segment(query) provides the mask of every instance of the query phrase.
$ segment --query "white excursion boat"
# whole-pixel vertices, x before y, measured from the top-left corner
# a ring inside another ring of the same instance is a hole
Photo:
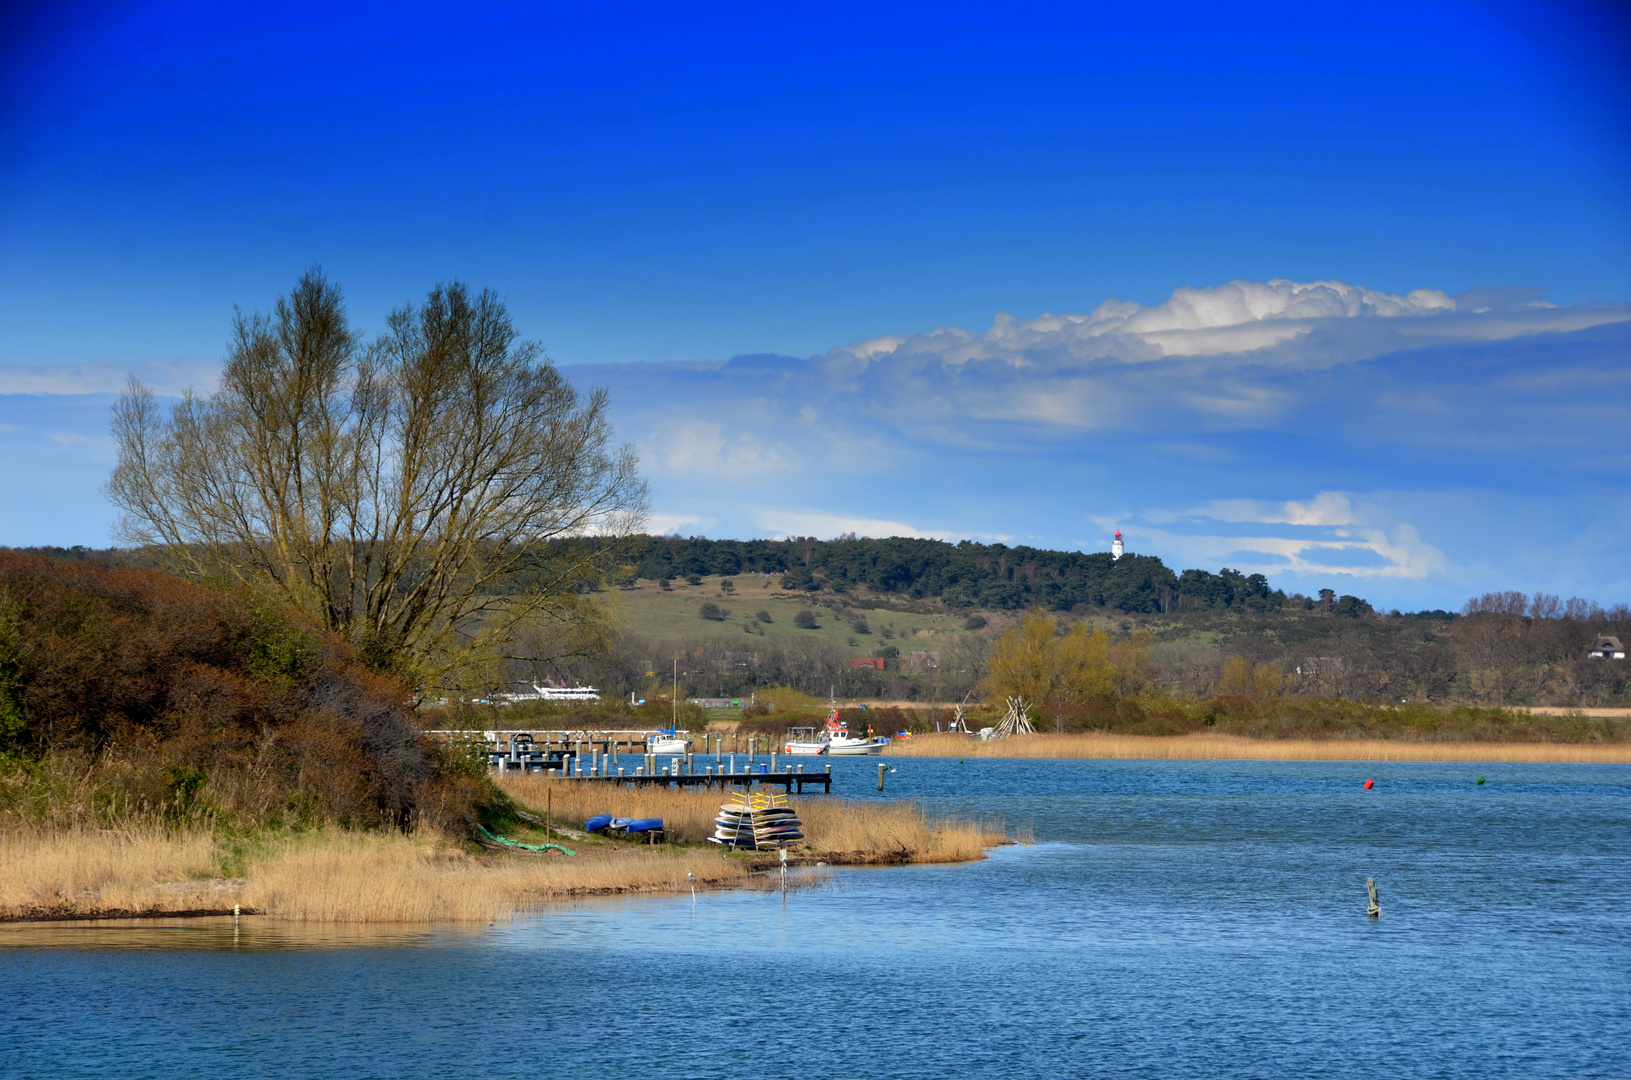
[[[827,721],[825,730],[818,734],[812,729],[794,729],[784,748],[784,752],[790,755],[805,755],[826,754],[830,756],[857,756],[881,754],[890,741],[888,737],[867,737],[853,736],[848,732],[847,724],[840,719],[838,710],[834,707]]]

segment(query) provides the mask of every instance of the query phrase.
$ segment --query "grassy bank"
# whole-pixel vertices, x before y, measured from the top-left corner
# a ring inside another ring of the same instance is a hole
[[[1350,738],[1255,738],[1209,733],[1157,736],[1089,732],[1083,733],[1039,734],[984,741],[964,735],[932,734],[894,742],[886,752],[893,756],[1039,758],[1395,761],[1631,763],[1631,743],[1549,743],[1434,741]]]
[[[564,781],[517,778],[504,781],[503,790],[525,811],[553,810],[552,839],[562,841],[561,825],[576,834],[565,839],[578,855],[483,851],[440,834],[332,829],[238,834],[205,821],[98,828],[12,824],[0,830],[0,920],[231,912],[233,907],[280,919],[326,922],[420,922],[500,919],[550,903],[612,894],[663,893],[749,885],[763,854],[730,854],[705,843],[721,794],[632,788],[615,791]],[[928,820],[914,803],[854,802],[823,797],[796,801],[810,840],[802,858],[852,864],[966,861],[981,858],[986,848],[1003,840],[993,824]],[[673,843],[652,847],[577,833],[586,817],[600,811],[664,819]],[[546,829],[529,823],[508,830],[520,840],[542,842]]]

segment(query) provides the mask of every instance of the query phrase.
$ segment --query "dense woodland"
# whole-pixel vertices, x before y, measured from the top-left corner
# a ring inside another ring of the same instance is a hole
[[[1321,603],[1272,590],[1264,574],[1247,575],[1226,568],[1217,574],[1193,568],[1176,574],[1157,557],[1128,554],[1116,561],[1110,554],[1053,551],[1028,547],[902,538],[879,539],[843,537],[828,542],[809,538],[744,541],[645,536],[629,541],[628,576],[663,581],[694,576],[775,575],[786,589],[842,595],[862,587],[876,593],[919,600],[933,598],[952,608],[1018,611],[1036,607],[1063,612],[1082,606],[1107,607],[1130,613],[1160,613],[1187,610],[1273,611],[1290,603],[1311,609]],[[1360,597],[1332,595],[1324,600],[1325,609],[1356,616],[1371,609]]]

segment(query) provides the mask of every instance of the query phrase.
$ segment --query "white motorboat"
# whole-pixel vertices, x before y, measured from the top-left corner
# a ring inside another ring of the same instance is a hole
[[[822,755],[828,753],[828,743],[818,736],[816,728],[792,728],[782,750],[789,755]]]
[[[881,754],[890,741],[888,737],[881,736],[872,738],[850,736],[846,733],[829,739],[827,753],[831,756],[853,756]]]
[[[887,737],[864,737],[851,735],[835,706],[829,716],[824,730],[818,734],[812,729],[793,729],[788,740],[784,745],[784,751],[790,755],[802,755],[825,754],[831,756],[857,756],[881,754],[890,741]]]

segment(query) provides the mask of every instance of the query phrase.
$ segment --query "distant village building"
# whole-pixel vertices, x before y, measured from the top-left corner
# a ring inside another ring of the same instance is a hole
[[[1602,659],[1624,660],[1626,654],[1623,646],[1618,638],[1606,635],[1598,635],[1588,653],[1589,658]]]
[[[881,672],[885,670],[885,659],[880,657],[869,657],[861,658],[853,657],[848,660],[849,669],[854,670],[870,668]]]
[[[1113,561],[1119,560],[1122,556],[1124,552],[1123,540],[1121,531],[1117,530],[1114,536],[1111,551]]]

